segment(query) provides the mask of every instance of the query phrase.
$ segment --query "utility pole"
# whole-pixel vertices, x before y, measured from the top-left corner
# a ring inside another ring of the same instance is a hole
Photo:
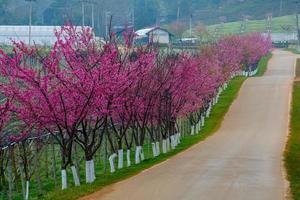
[[[82,5],[81,3],[82,11],[82,25],[84,28],[85,24],[85,4],[84,0],[81,1]]]
[[[283,4],[283,0],[281,0],[280,3],[280,10],[279,15],[282,16]]]
[[[240,28],[240,32],[241,34],[245,32],[246,30],[246,18],[243,14],[241,23]]]
[[[272,31],[272,13],[268,13],[270,14],[267,14],[267,32],[270,34]]]
[[[32,30],[32,2],[37,0],[24,0],[28,2],[29,2],[29,39],[28,37],[29,41],[28,43],[30,47],[31,46],[31,42],[32,38],[31,40],[32,35],[31,31],[32,32],[31,28]]]
[[[296,11],[295,13],[296,17],[296,21],[297,33],[298,45],[298,49],[300,45],[300,36],[299,21],[299,16],[298,12],[299,4],[299,0],[295,0],[294,2],[296,6],[295,5]]]
[[[191,13],[190,17],[189,26],[189,30],[190,38],[192,38],[192,22],[193,16]]]
[[[135,12],[133,8],[132,17],[132,28],[134,32],[135,30]]]
[[[91,6],[91,11],[92,25],[91,25],[94,30],[95,26],[95,18],[94,14],[95,4],[96,4],[95,0],[79,0],[81,1],[82,13],[82,26],[85,26],[85,9],[87,4],[90,4]]]
[[[95,26],[94,15],[94,1],[92,4],[92,28],[94,31]]]
[[[180,0],[177,0],[177,23],[179,21],[180,13]]]
[[[107,38],[109,35],[109,23],[111,15],[111,12],[109,11],[105,11],[105,34]]]

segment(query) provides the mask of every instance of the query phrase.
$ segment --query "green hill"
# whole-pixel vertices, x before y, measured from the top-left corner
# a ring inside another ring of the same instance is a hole
[[[190,17],[192,16],[194,25],[199,22],[206,24],[216,24],[222,22],[229,22],[238,21],[246,17],[250,20],[248,28],[250,29],[252,24],[252,20],[265,19],[267,14],[271,14],[275,17],[294,14],[296,6],[294,0],[37,0],[33,4],[33,24],[46,25],[62,25],[66,20],[78,25],[82,25],[82,12],[81,1],[90,2],[95,2],[94,7],[95,26],[98,33],[105,33],[105,23],[107,20],[107,12],[113,16],[112,26],[118,26],[132,23],[133,17],[136,29],[157,24],[163,25],[171,23],[178,20],[188,26]],[[25,0],[0,0],[0,25],[15,24],[28,24],[28,19],[29,7]],[[92,25],[92,3],[86,3],[85,8],[85,25]],[[262,21],[252,25],[262,30],[266,22]],[[234,22],[230,27],[239,27],[238,22],[235,26]]]
[[[207,29],[211,32],[217,31],[223,34],[240,33],[243,31],[246,32],[267,32],[268,30],[269,24],[266,19],[262,19],[264,20],[254,20],[240,21],[227,23],[212,25],[208,26]],[[295,32],[296,30],[296,20],[294,15],[287,15],[289,16],[275,17],[271,20],[271,31],[274,33],[286,33]]]

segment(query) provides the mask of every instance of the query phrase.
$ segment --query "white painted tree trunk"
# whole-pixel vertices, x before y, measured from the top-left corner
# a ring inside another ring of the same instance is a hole
[[[86,161],[85,165],[86,179],[86,183],[90,183],[94,182],[96,178],[95,175],[95,171],[94,160],[89,160],[91,161]]]
[[[114,161],[117,156],[117,154],[115,153],[111,155],[110,154],[109,161],[110,165],[110,169],[111,173],[114,173],[115,171],[115,166]]]
[[[118,152],[118,169],[122,169],[123,167],[123,158],[124,160],[123,156],[124,152],[123,154],[123,149],[119,149]]]
[[[174,136],[174,144],[176,148],[178,144],[178,134],[177,132]]]
[[[176,148],[177,144],[177,133],[173,135],[173,144],[174,150]]]
[[[61,172],[61,176],[62,186],[62,190],[67,189],[67,174],[65,169],[62,169]]]
[[[201,119],[201,126],[203,127],[205,124],[205,118],[202,114]]]
[[[173,135],[173,141],[174,149],[177,147],[177,133]]]
[[[130,157],[131,151],[130,149],[127,149],[127,155],[126,153],[127,159],[127,167],[130,167],[131,165],[131,161]]]
[[[71,168],[73,179],[75,186],[79,186],[80,184],[79,177],[77,173],[77,171],[74,165],[72,166],[71,167]]]
[[[167,143],[166,139],[163,139],[162,142],[162,151],[164,154],[167,153]]]
[[[178,135],[178,144],[182,143],[181,142],[181,132],[179,132]]]
[[[210,115],[210,107],[209,107],[206,112],[206,117],[207,119]]]
[[[160,144],[158,140],[156,143],[156,151],[158,157],[160,154]]]
[[[30,184],[29,180],[26,180],[26,189],[25,196],[25,200],[28,200],[29,198],[29,192]]]
[[[196,134],[194,132],[194,126],[191,126],[191,135],[192,135]]]
[[[140,146],[136,146],[135,157],[135,164],[139,164],[140,162],[140,150],[141,152]]]
[[[92,171],[91,175],[93,182],[96,180],[95,171],[95,167],[94,160],[91,160],[91,173]]]
[[[170,136],[171,144],[170,142],[171,146],[171,149],[175,149],[174,140],[174,135],[172,135]]]
[[[156,145],[153,141],[152,146],[153,157],[157,157],[157,154]]]
[[[167,152],[171,151],[170,150],[170,138],[168,136],[167,141]]]
[[[85,171],[86,183],[91,183],[92,182],[90,178],[90,172],[91,174],[90,169],[90,161],[85,161]],[[72,174],[73,173],[73,169],[71,166],[72,170]]]

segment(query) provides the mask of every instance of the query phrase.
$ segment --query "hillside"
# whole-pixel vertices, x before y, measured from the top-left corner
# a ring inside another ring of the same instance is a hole
[[[223,34],[239,33],[243,30],[245,32],[267,32],[269,27],[268,23],[266,19],[262,19],[264,20],[252,20],[232,22],[213,25],[208,26],[207,28],[209,32],[213,32],[217,31]],[[271,21],[271,31],[274,33],[287,33],[296,32],[296,23],[295,16],[293,15],[287,15],[289,16],[273,17]]]
[[[293,14],[295,10],[295,5],[294,0],[176,0],[95,0],[94,11],[95,25],[97,32],[104,34],[108,11],[113,17],[113,25],[117,26],[131,23],[133,18],[135,23],[135,27],[139,28],[156,24],[170,24],[178,19],[187,25],[192,14],[194,25],[200,21],[206,24],[216,24],[221,21],[226,22],[238,21],[245,17],[250,20],[262,19],[266,17],[266,14],[272,13],[273,17]],[[37,0],[33,5],[33,24],[48,25],[61,25],[66,21],[70,21],[78,25],[82,24],[81,0]],[[28,4],[23,0],[0,0],[0,24],[28,24]],[[91,25],[91,12],[92,4],[86,2],[85,7],[85,25]],[[91,0],[83,0],[87,2],[94,2]]]

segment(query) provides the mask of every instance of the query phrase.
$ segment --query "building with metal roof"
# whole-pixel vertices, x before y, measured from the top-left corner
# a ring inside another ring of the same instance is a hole
[[[0,44],[5,45],[11,45],[13,40],[14,41],[21,41],[27,44],[29,44],[29,26],[0,26]],[[44,45],[49,46],[54,44],[56,40],[55,31],[56,30],[58,30],[62,27],[58,26],[32,26],[31,29],[31,44],[42,45]],[[75,27],[79,30],[81,30],[81,27]]]
[[[154,27],[150,28],[147,28],[138,30],[135,32],[136,36],[135,38],[136,42],[141,44],[150,43],[166,44],[170,44],[171,42],[172,34],[168,31],[165,29],[158,27]]]

